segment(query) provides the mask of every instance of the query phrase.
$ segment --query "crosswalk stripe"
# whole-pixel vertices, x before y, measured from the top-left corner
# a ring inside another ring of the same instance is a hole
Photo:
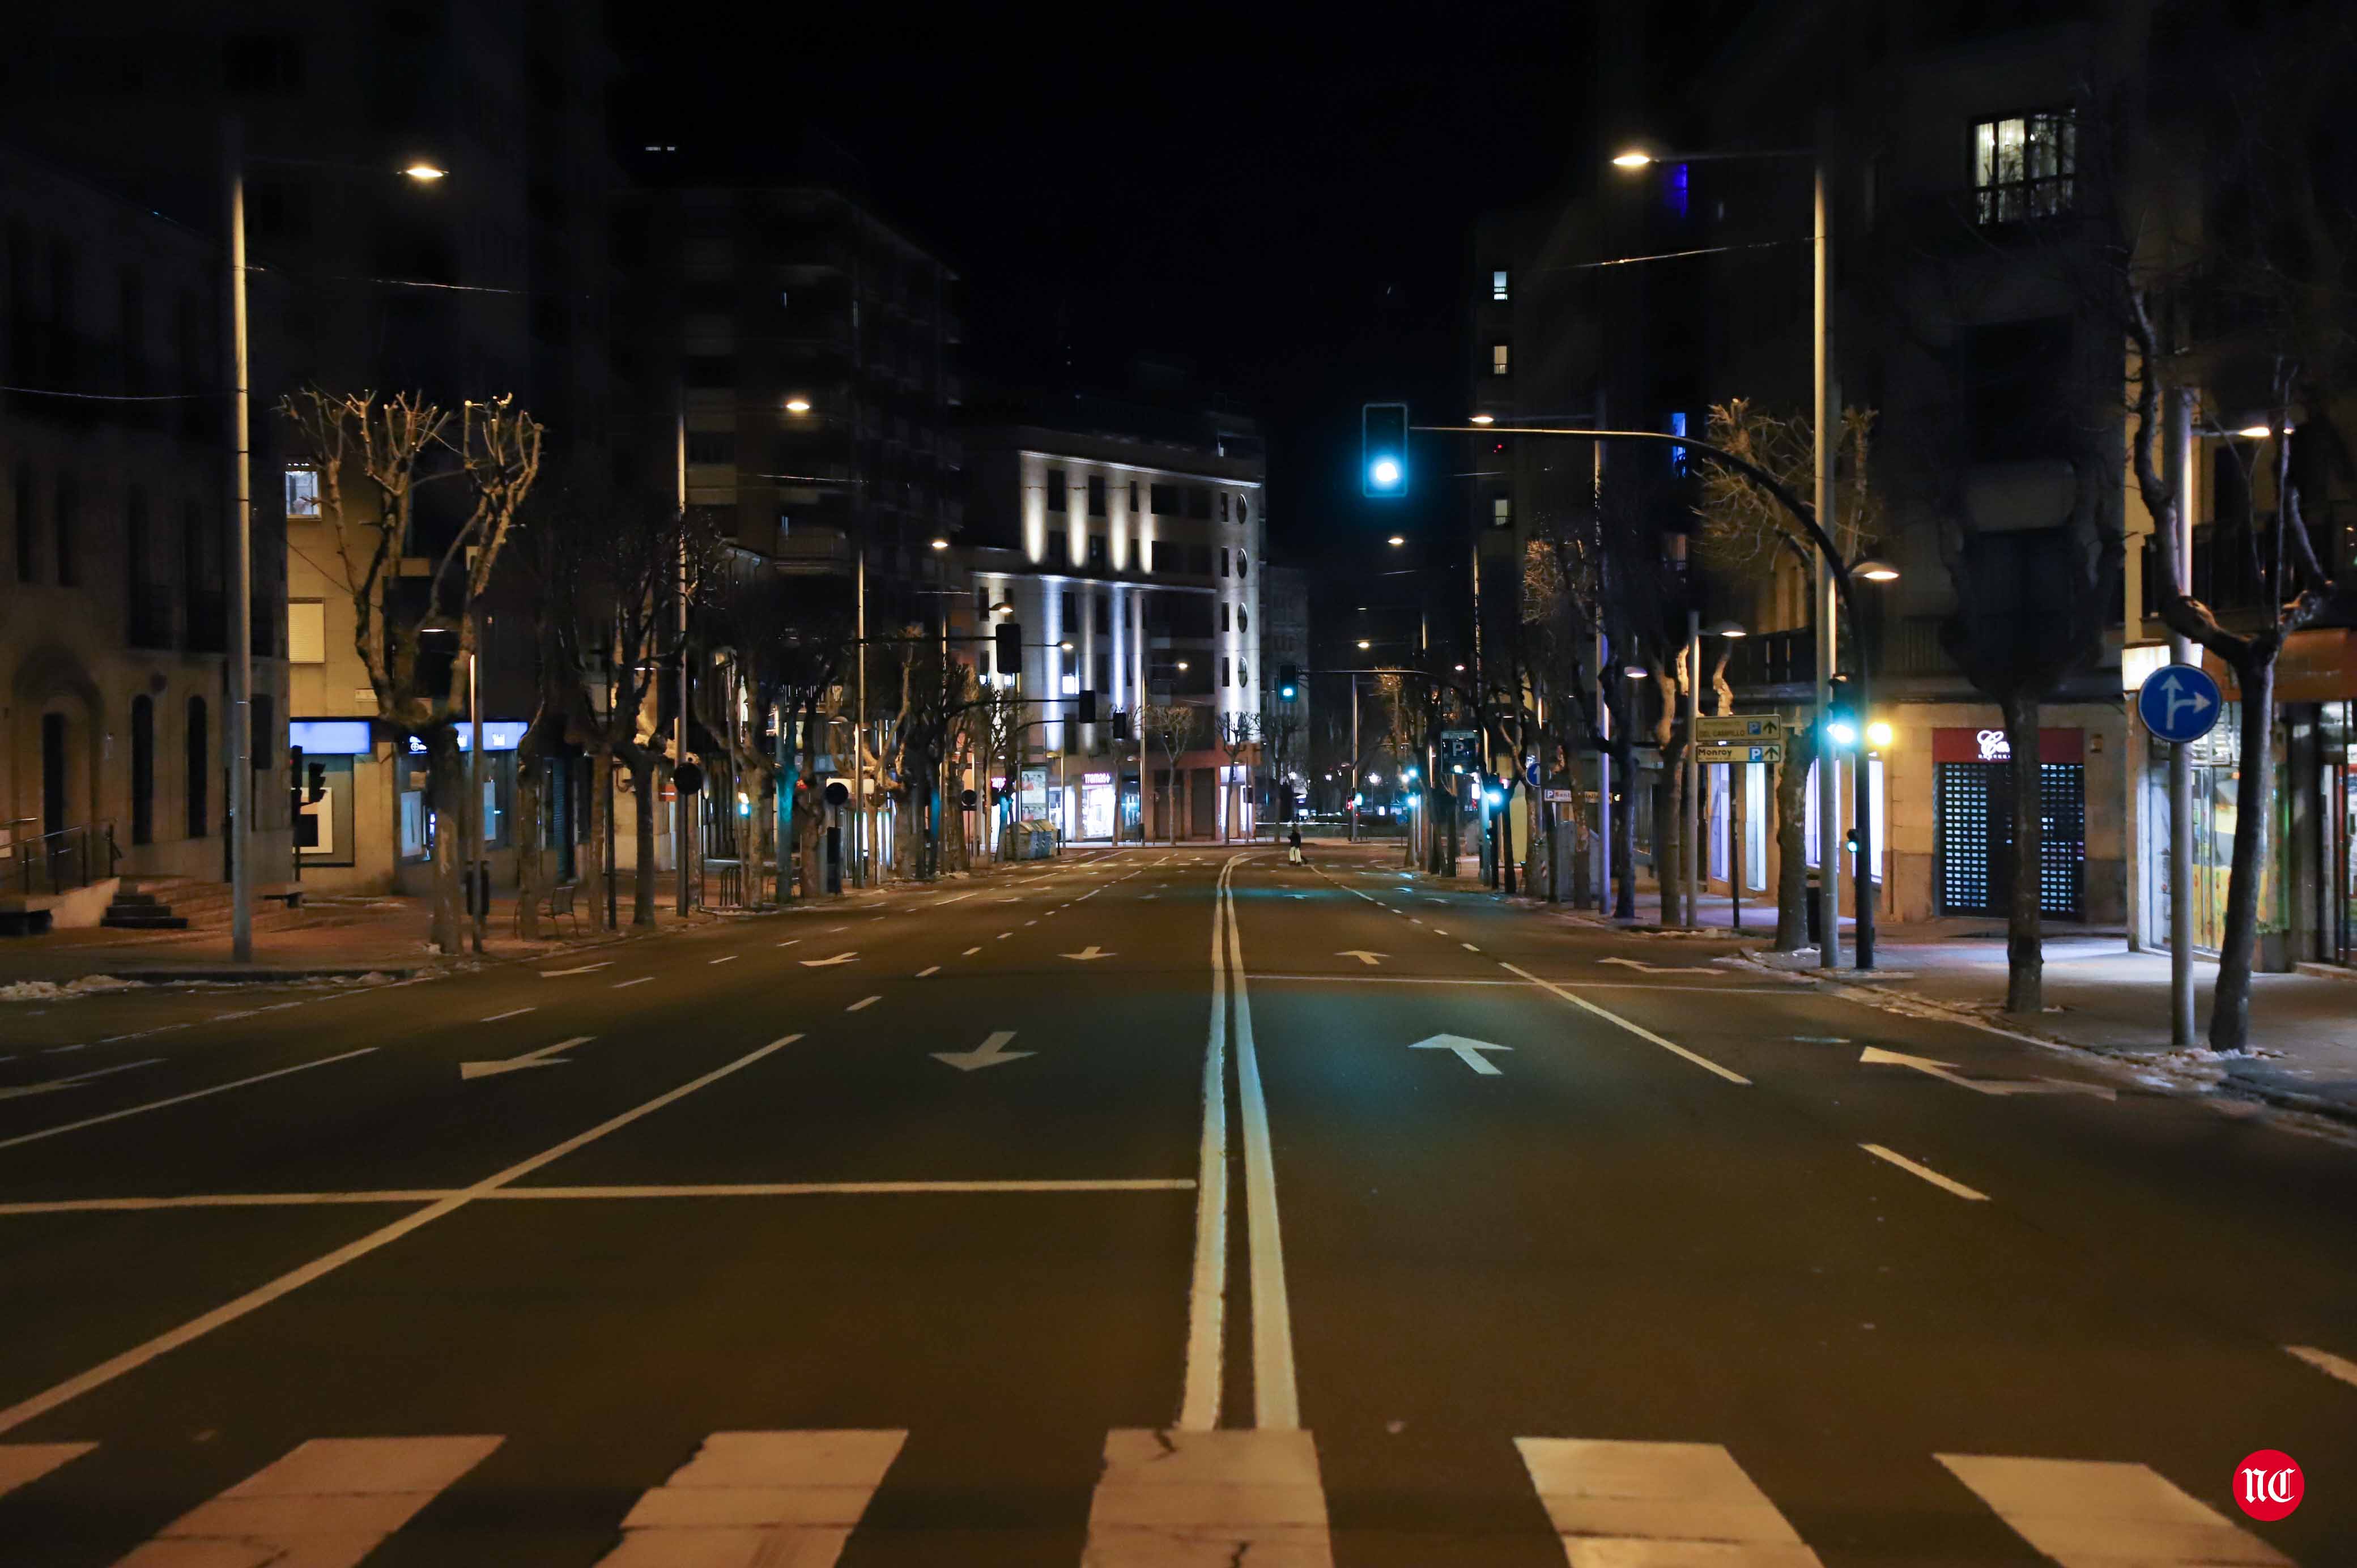
[[[63,1443],[41,1444],[0,1444],[0,1496],[36,1480],[94,1448],[94,1443]]]
[[[900,1430],[716,1432],[706,1437],[695,1455],[663,1484],[644,1493],[623,1521],[624,1541],[601,1562],[601,1568],[832,1568],[908,1434]]]
[[[117,1568],[244,1568],[283,1563],[307,1568],[350,1568],[501,1444],[497,1434],[399,1438],[317,1439],[306,1442],[256,1474],[195,1509],[119,1562]]]
[[[1707,1563],[1714,1568],[1821,1568],[1821,1562],[1723,1446],[1707,1444],[1522,1437],[1515,1443],[1573,1568],[1640,1568]]]
[[[2199,1564],[2211,1568],[2291,1568],[2290,1561],[2141,1464],[1943,1454],[1935,1457],[2029,1544],[2064,1568],[2165,1568]]]
[[[1082,1568],[1181,1568],[1243,1562],[1267,1568],[1332,1568],[1327,1510],[1314,1441],[1307,1431],[1268,1429],[1205,1431],[1117,1429],[1105,1437],[1103,1472],[1092,1497]]]

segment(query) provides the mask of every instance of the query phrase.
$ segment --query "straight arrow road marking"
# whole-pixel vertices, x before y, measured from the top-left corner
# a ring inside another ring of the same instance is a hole
[[[159,1063],[166,1058],[149,1058],[145,1060],[115,1065],[40,1083],[0,1089],[0,1100],[27,1097],[70,1089],[114,1073]]]
[[[1598,964],[1623,966],[1639,972],[1659,973],[1718,972],[1706,966],[1664,966],[1655,965],[1632,958],[1615,956],[1598,960]]]
[[[1381,960],[1390,955],[1383,953],[1361,950],[1345,950],[1337,951],[1336,956],[1348,956],[1359,959],[1364,966],[1379,968]]]
[[[1058,955],[1072,960],[1082,961],[1090,961],[1117,956],[1115,953],[1104,951],[1096,944],[1092,943],[1083,951]]]
[[[2082,1093],[2115,1102],[2117,1091],[2110,1087],[2048,1077],[2034,1080],[1983,1080],[1965,1078],[1953,1069],[1954,1064],[1869,1047],[1865,1047],[1859,1059],[1862,1065],[1900,1065],[1984,1095],[1997,1096],[2050,1093]]]
[[[801,961],[802,967],[825,967],[838,965],[856,961],[858,954],[855,951],[847,951],[830,958]]]
[[[1512,1047],[1472,1039],[1445,1033],[1412,1044],[1411,1049],[1444,1049],[1451,1051],[1478,1074],[1487,1076],[1502,1076],[1501,1069],[1491,1064],[1481,1053],[1491,1051],[1509,1051]]]
[[[605,961],[576,967],[554,971],[537,972],[544,978],[553,978],[590,972],[611,966],[612,961]]]
[[[994,1031],[979,1048],[965,1052],[931,1052],[933,1058],[966,1072],[1018,1059],[1035,1054],[1031,1052],[1006,1052],[1002,1048],[1015,1037],[1015,1031]]]
[[[505,1060],[461,1062],[460,1067],[462,1081],[500,1075],[524,1069],[564,1064],[552,1058],[570,1048],[591,1041],[595,1036],[580,1036],[570,1038]]]

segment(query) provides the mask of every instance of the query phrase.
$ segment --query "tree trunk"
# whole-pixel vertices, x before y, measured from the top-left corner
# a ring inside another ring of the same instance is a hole
[[[543,885],[542,816],[544,804],[537,746],[526,745],[516,755],[515,808],[511,821],[516,855],[518,887],[518,929],[524,940],[539,940],[538,902]]]
[[[2008,770],[2012,797],[2013,840],[2010,854],[2010,885],[2007,902],[2008,1013],[2035,1015],[2042,1012],[2041,874],[2043,830],[2040,747],[2040,703],[2034,693],[2009,694],[2001,705],[2012,759]]]
[[[1783,952],[1800,951],[1813,945],[1807,928],[1807,881],[1805,813],[1809,771],[1802,759],[1810,754],[1811,743],[1805,733],[1798,728],[1786,731],[1783,761],[1779,764],[1774,790],[1776,843],[1778,850],[1777,920],[1774,950]]]
[[[2271,741],[2277,643],[2271,639],[2264,645],[2255,640],[2235,671],[2240,689],[2240,763],[2236,781],[2237,818],[2210,1032],[2211,1049],[2222,1054],[2244,1055],[2249,1046],[2249,1003],[2258,930],[2258,897],[2269,858],[2268,843],[2275,771]],[[2177,896],[2190,897],[2190,886]]]
[[[1665,928],[1684,924],[1683,878],[1684,865],[1682,820],[1683,796],[1683,769],[1679,765],[1679,749],[1666,746],[1662,748],[1663,768],[1654,786],[1654,811],[1652,834],[1656,876],[1660,897],[1660,924]]]
[[[463,853],[463,831],[457,810],[463,797],[454,736],[445,732],[429,740],[429,808],[434,814],[435,834],[431,904],[432,914],[431,940],[446,957],[459,953],[463,940],[463,916],[457,865]]]
[[[612,768],[611,753],[601,751],[591,753],[590,803],[588,828],[588,876],[584,879],[591,908],[589,926],[595,931],[611,931],[607,915],[606,891],[611,868],[608,864],[607,850],[608,788]]]
[[[656,813],[659,803],[655,791],[656,770],[651,758],[633,760],[630,766],[635,808],[636,848],[632,926],[650,929],[656,924],[654,907],[656,875]]]

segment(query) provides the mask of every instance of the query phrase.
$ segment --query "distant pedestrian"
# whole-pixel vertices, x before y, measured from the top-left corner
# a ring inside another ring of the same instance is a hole
[[[1297,823],[1290,829],[1288,836],[1288,864],[1297,865],[1305,864],[1301,851],[1301,837]]]

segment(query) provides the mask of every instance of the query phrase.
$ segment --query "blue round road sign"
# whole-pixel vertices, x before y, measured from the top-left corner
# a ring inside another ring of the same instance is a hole
[[[2222,711],[2222,694],[2217,682],[2202,669],[2195,665],[2169,664],[2147,678],[2138,690],[2137,713],[2149,732],[2163,741],[2180,744],[2200,740],[2214,727]]]

